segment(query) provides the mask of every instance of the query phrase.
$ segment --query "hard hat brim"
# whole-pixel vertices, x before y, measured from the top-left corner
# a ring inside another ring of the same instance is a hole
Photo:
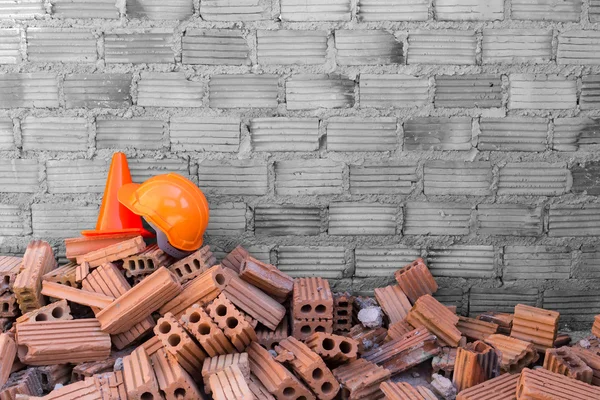
[[[122,186],[118,191],[118,201],[131,211],[137,215],[142,215],[141,211],[137,209],[138,201],[136,193],[137,189],[142,185],[134,183],[130,183]]]

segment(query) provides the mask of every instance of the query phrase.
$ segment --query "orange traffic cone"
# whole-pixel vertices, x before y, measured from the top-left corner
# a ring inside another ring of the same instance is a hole
[[[141,216],[136,215],[118,201],[117,192],[123,185],[132,183],[132,180],[125,153],[117,152],[113,156],[107,179],[105,190],[95,230],[85,231],[80,232],[85,236],[92,237],[120,234],[136,234],[145,237],[153,237],[154,235],[143,228]]]

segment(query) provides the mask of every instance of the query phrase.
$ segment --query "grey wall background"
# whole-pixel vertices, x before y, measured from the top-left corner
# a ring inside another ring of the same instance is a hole
[[[128,155],[135,182],[166,171],[176,171],[196,181],[209,197],[212,214],[206,240],[220,256],[240,244],[294,276],[319,275],[329,278],[336,289],[368,294],[373,288],[393,281],[393,271],[420,255],[425,258],[442,288],[437,296],[469,315],[493,308],[509,310],[518,302],[559,310],[563,322],[575,327],[587,326],[600,311],[600,202],[600,121],[600,0],[248,0],[233,2],[222,0],[118,1],[110,0],[0,1],[0,252],[19,255],[33,237],[49,240],[64,258],[63,239],[95,225],[110,157],[117,148]]]

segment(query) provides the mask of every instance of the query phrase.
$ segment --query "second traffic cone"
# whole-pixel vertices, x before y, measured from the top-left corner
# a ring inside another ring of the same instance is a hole
[[[82,235],[92,237],[120,234],[137,234],[146,237],[153,237],[154,235],[143,228],[141,216],[136,215],[118,201],[118,190],[125,184],[133,183],[125,153],[117,152],[113,156],[107,179],[101,207],[95,230],[81,231]]]

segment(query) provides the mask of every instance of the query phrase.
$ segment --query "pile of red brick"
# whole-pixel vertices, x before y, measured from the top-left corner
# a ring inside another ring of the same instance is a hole
[[[328,281],[320,278],[293,279],[273,266],[259,261],[239,246],[218,263],[208,246],[177,262],[153,245],[147,247],[141,236],[120,236],[68,239],[65,244],[70,264],[58,267],[50,244],[42,241],[31,241],[23,257],[0,257],[1,284],[0,400],[22,398],[107,400],[128,399],[267,399],[290,400],[328,399],[460,399],[464,400],[553,399],[600,399],[600,315],[596,319],[591,337],[568,348],[570,338],[557,335],[559,313],[518,304],[513,314],[489,312],[472,319],[456,315],[456,310],[438,302],[433,296],[438,286],[421,258],[396,272],[397,284],[375,290],[375,299],[332,293]],[[401,381],[416,369],[434,373],[418,387]]]

